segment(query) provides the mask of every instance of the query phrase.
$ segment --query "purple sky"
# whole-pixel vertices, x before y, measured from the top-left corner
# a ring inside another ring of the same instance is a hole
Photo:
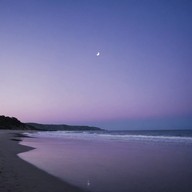
[[[139,120],[143,121],[151,119],[186,119],[190,121],[192,117],[192,1],[186,0],[68,0],[0,0],[0,105],[0,114],[16,117],[25,122],[85,124],[100,125],[104,123],[115,124],[117,129],[123,122]],[[95,56],[99,50],[100,56]]]

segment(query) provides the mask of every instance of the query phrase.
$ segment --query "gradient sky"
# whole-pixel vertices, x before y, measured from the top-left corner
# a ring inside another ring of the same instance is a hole
[[[192,0],[186,0],[55,0],[0,0],[0,115],[14,116],[24,122],[86,124],[93,125],[103,125],[108,128],[115,125],[117,129],[131,121],[147,122],[156,119],[160,120],[173,119],[187,119],[188,125],[192,127],[192,16]],[[98,51],[102,54],[96,57]]]

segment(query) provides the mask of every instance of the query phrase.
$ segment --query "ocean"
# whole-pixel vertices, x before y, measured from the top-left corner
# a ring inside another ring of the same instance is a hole
[[[182,192],[188,192],[192,191],[192,184],[191,180],[192,176],[192,130],[186,130],[162,131],[93,131],[88,132],[78,131],[74,132],[66,131],[57,131],[26,133],[30,138],[24,138],[20,144],[36,148],[28,152],[18,154],[19,157],[45,171],[69,183],[80,187],[86,191],[99,192]]]

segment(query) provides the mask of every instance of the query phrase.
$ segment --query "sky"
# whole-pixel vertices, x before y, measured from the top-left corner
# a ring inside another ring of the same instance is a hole
[[[0,114],[8,116],[14,116],[24,122],[81,124],[94,125],[109,129],[138,129],[148,128],[152,129],[177,128],[192,128],[192,15],[192,0],[186,0],[64,0],[0,0]],[[96,56],[99,51],[100,55]]]

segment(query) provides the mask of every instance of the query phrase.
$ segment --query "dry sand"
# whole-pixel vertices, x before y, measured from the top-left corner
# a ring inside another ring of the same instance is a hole
[[[22,131],[18,131],[0,130],[0,192],[83,192],[79,188],[72,186],[45,172],[26,162],[18,157],[17,154],[23,152],[33,149],[29,147],[23,146],[18,144],[19,140],[18,134],[22,133]]]

